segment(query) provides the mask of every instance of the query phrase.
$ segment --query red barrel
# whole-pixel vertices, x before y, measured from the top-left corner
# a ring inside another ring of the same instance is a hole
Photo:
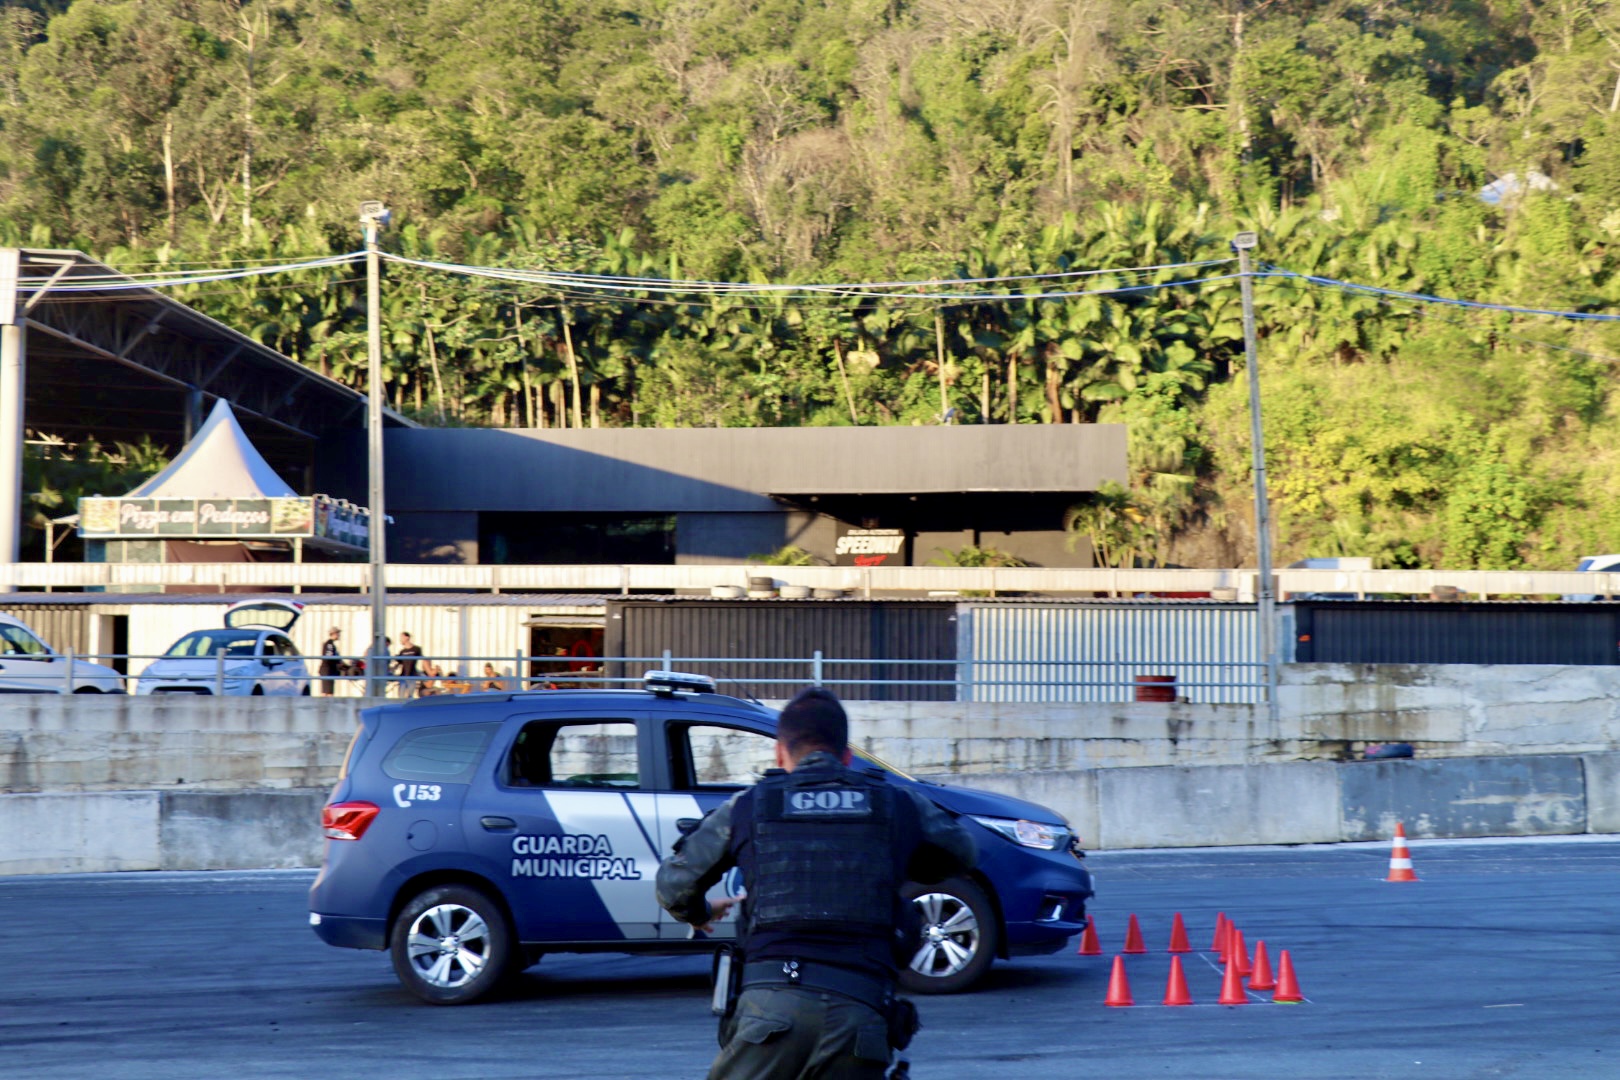
[[[1176,698],[1176,675],[1135,675],[1134,700],[1138,702],[1174,702]]]

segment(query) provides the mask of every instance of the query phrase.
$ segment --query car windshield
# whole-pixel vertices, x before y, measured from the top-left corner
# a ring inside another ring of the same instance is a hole
[[[8,655],[51,656],[50,650],[37,638],[28,631],[19,626],[0,626],[0,654]]]
[[[256,634],[245,634],[239,631],[225,630],[194,631],[178,640],[165,655],[169,657],[214,657],[222,648],[228,657],[251,657],[255,655]]]

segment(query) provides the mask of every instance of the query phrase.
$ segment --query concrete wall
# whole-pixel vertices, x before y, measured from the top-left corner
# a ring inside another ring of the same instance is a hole
[[[1620,667],[1591,668],[1298,665],[1289,668],[1281,696],[1281,719],[1273,725],[1264,706],[1139,703],[850,702],[856,742],[910,771],[969,776],[1004,771],[1047,772],[1136,767],[1227,766],[1350,759],[1369,741],[1411,741],[1420,759],[1598,753],[1620,749]],[[362,703],[359,699],[279,698],[72,697],[17,695],[0,699],[0,793],[124,790],[171,787],[187,790],[295,789],[319,787],[332,782]]]
[[[927,778],[946,783],[960,783],[1030,799],[1064,814],[1091,849],[1315,843],[1387,840],[1400,821],[1416,839],[1620,832],[1620,804],[1614,783],[1620,778],[1620,753],[1601,754],[1365,762],[1300,762],[1236,766],[1104,769],[1027,773],[987,773],[966,777],[940,773]]]
[[[1462,667],[1427,668],[1302,665],[1289,668],[1275,725],[1262,705],[851,702],[856,741],[904,769],[931,778],[1007,792],[1050,806],[1070,819],[1090,846],[1101,848],[1385,839],[1399,820],[1417,837],[1620,832],[1620,668]],[[311,865],[319,857],[318,811],[341,763],[361,702],[351,699],[87,698],[25,695],[0,699],[0,873]],[[1365,741],[1412,741],[1419,755],[1413,760],[1356,761]]]
[[[0,795],[0,875],[157,870],[249,869],[309,867],[319,865],[323,841],[319,832],[320,809],[326,798],[325,790],[318,791],[206,793],[165,791]]]

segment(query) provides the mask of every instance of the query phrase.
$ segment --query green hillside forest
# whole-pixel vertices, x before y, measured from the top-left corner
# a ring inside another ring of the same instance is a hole
[[[1083,278],[1000,280],[957,289],[995,295],[954,303],[924,297],[646,290],[620,299],[391,265],[383,288],[389,401],[424,423],[515,426],[1129,423],[1133,481],[1072,515],[1115,563],[1222,565],[1253,559],[1248,420],[1238,285],[1231,265],[1135,271],[1226,258],[1235,232],[1256,231],[1259,264],[1383,288],[1585,314],[1620,314],[1620,4],[1587,0],[292,0],[9,0],[0,11],[0,244],[81,248],[129,272],[300,260],[360,248],[357,203],[379,198],[394,211],[387,251],[440,262],[719,282],[860,283],[1115,271]],[[1272,276],[1257,281],[1259,352],[1279,559],[1366,554],[1382,567],[1570,568],[1579,555],[1620,549],[1620,330],[1612,323],[1443,306]],[[261,280],[190,286],[175,295],[338,380],[363,385],[363,271],[353,264]],[[80,475],[100,476],[95,461],[151,458],[151,448],[80,447],[59,453]],[[64,484],[40,480],[43,513]]]

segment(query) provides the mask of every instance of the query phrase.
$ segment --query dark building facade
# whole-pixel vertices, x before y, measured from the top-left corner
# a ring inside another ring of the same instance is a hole
[[[1071,550],[1062,528],[1063,512],[1108,482],[1127,483],[1124,425],[986,425],[866,428],[518,430],[470,429],[398,429],[385,432],[390,561],[466,563],[732,563],[795,544],[828,563],[877,558],[885,565],[927,565],[964,546],[994,547],[1039,566],[1090,566],[1092,554],[1083,542]],[[364,439],[348,435],[330,442],[316,477],[323,490],[363,499],[366,486]]]

